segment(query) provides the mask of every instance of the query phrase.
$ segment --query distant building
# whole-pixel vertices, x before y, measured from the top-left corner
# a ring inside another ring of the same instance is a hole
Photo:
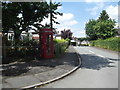
[[[70,29],[65,30],[65,28],[62,32],[61,30],[61,37],[64,39],[68,38],[68,39],[72,40],[72,36],[73,34]]]
[[[39,39],[39,34],[34,32],[27,32],[23,31],[20,36],[20,40],[23,40],[28,39],[30,40],[35,39]],[[13,41],[14,41],[14,32],[13,31],[9,31],[7,35],[7,39]]]

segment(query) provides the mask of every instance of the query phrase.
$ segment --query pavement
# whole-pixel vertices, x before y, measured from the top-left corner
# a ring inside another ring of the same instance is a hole
[[[46,84],[60,79],[68,75],[73,72],[78,68],[79,68],[80,64],[80,59],[77,53],[73,47],[71,45],[66,51],[66,53],[60,57],[58,58],[47,59],[35,60],[30,61],[26,63],[27,62],[21,62],[13,63],[5,65],[5,64],[0,66],[1,69],[0,72],[1,73],[0,78],[1,83],[0,84],[1,88],[17,88],[15,89],[34,88],[36,86],[38,86]]]

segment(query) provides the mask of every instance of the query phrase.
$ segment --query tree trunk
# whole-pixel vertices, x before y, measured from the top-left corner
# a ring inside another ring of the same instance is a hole
[[[6,45],[7,37],[8,36],[4,35],[2,37],[2,62],[4,63],[5,62],[6,63],[7,62],[6,57],[7,59],[7,55],[6,52],[7,54],[6,50],[7,46]]]
[[[19,33],[19,34],[14,32],[14,36],[15,44],[16,47],[19,42],[20,40],[20,35],[22,33]]]

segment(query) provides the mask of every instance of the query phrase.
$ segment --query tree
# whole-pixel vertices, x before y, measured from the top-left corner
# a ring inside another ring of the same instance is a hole
[[[100,13],[100,17],[97,19],[100,21],[104,21],[109,19],[109,16],[105,10],[104,10]]]
[[[115,34],[115,27],[114,29],[115,23],[116,23],[114,19],[112,20],[109,16],[105,10],[103,10],[101,14],[100,12],[100,15],[98,19],[99,20],[92,20],[94,19],[90,20],[88,21],[90,22],[86,23],[86,28],[85,26],[86,33],[91,40],[100,39],[105,39],[111,37],[113,37]]]
[[[96,31],[94,29],[95,24],[96,26],[97,21],[92,19],[91,20],[90,19],[88,23],[86,23],[86,28],[85,26],[86,33],[90,40],[96,40],[97,38]]]
[[[57,12],[54,11],[56,10],[58,6],[62,6],[61,5],[60,3],[52,3],[52,5],[51,6],[45,2],[2,2],[2,26],[3,38],[4,42],[3,47],[7,46],[6,45],[6,40],[7,40],[6,38],[7,34],[9,31],[10,30],[14,32],[15,45],[16,47],[19,42],[21,33],[23,31],[29,32],[27,31],[34,28],[30,27],[33,26],[37,28],[38,30],[44,26],[41,24],[41,20],[42,21],[49,16],[50,10],[50,6],[52,9],[53,17],[53,21],[55,21],[54,18],[55,20],[54,14],[57,15],[61,15],[61,13]],[[5,52],[5,48],[3,51]],[[6,55],[2,56],[5,57],[5,56]]]
[[[59,15],[61,16],[64,14],[56,11],[58,7],[62,5],[60,2],[59,3],[56,3],[54,2],[54,3],[50,2],[50,12],[51,14],[50,15],[52,16],[50,18],[51,18],[51,27],[52,29],[55,29],[53,28],[53,23],[55,23],[55,24],[61,24],[58,22],[54,20],[58,18],[54,16]],[[54,22],[52,23],[52,22]]]
[[[56,19],[55,15],[62,15],[61,13],[57,12],[54,11],[56,10],[58,6],[62,6],[61,5],[60,3],[52,3],[51,6],[45,2],[14,2],[8,3],[4,2],[2,5],[3,17],[3,32],[7,33],[10,29],[14,31],[15,36],[13,37],[15,37],[15,41],[19,41],[19,38],[22,31],[28,31],[31,27],[32,26],[36,27],[38,30],[42,27],[44,26],[41,24],[41,20],[42,22],[44,18],[47,18],[50,12],[50,8],[52,8],[52,12],[53,16],[52,20],[54,23],[58,23],[59,22],[55,22],[56,21],[53,19]],[[21,17],[18,16],[20,15]]]
[[[89,38],[87,37],[82,37],[77,39],[81,42],[85,40],[85,41],[89,41]]]
[[[19,13],[20,13],[19,9],[17,7],[18,5],[19,4],[12,3],[8,4],[10,3],[2,3],[2,21],[3,35],[5,33],[9,33],[7,32],[11,29],[15,30],[13,29],[19,25],[17,25],[18,21],[18,16],[17,18],[18,14]],[[16,8],[14,8],[15,6]]]
[[[107,20],[105,21],[99,21],[94,27],[94,29],[97,33],[96,34],[99,39],[105,39],[111,37],[113,37],[115,34],[115,27],[114,29],[115,23],[111,20]]]
[[[8,31],[12,29],[14,30],[18,30],[17,27],[18,29],[17,21],[18,23],[18,18],[17,17],[19,12],[19,8],[18,7],[17,9],[17,4],[11,3],[10,4],[6,3],[2,3],[2,35],[3,33],[2,40],[3,40],[2,45],[3,60],[3,61],[6,60],[6,50],[7,36]],[[15,6],[16,8],[14,8]]]
[[[115,23],[116,23],[114,19],[112,20],[109,16],[105,10],[103,10],[101,14],[100,12],[100,15],[97,21],[97,23],[94,27],[94,29],[97,33],[96,32],[97,37],[101,39],[105,39],[111,37],[113,37],[115,33],[115,27],[114,29]]]
[[[9,29],[10,30],[14,31],[14,35],[15,41],[19,41],[19,38],[22,31],[28,31],[30,27],[30,25],[33,25],[37,27],[38,26],[38,22],[39,23],[44,19],[42,18],[47,17],[47,15],[49,12],[48,8],[48,4],[44,2],[40,3],[27,2],[21,3],[23,2],[16,2],[6,3],[6,2],[2,4],[3,8],[2,7],[3,14],[2,12],[3,18],[3,33],[8,33]],[[21,17],[18,16],[21,15]]]

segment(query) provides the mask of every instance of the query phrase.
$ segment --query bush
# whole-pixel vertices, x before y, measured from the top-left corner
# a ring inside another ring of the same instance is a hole
[[[67,41],[63,39],[59,40],[61,39],[54,39],[55,44],[58,43],[63,43],[67,42]]]
[[[71,43],[71,40],[67,38],[68,39],[64,39],[68,42],[68,47]]]
[[[104,39],[106,40],[98,39],[100,40],[91,41],[90,46],[94,46],[98,47],[112,50],[117,51],[119,51],[120,53],[120,47],[119,49],[120,41],[120,37],[111,37],[113,38]]]
[[[65,39],[60,40],[58,39],[54,39],[55,49],[55,56],[60,56],[58,55],[64,54],[64,53],[68,46],[68,41],[64,40]]]
[[[21,41],[18,41],[20,42],[16,44],[18,45],[12,45],[12,42],[11,45],[9,40],[9,44],[7,44],[6,52],[7,56],[7,58],[14,58],[12,59],[17,58],[29,58],[33,59],[34,57],[35,52],[38,52],[37,47],[38,49],[39,43],[39,42],[35,40],[25,40]]]

